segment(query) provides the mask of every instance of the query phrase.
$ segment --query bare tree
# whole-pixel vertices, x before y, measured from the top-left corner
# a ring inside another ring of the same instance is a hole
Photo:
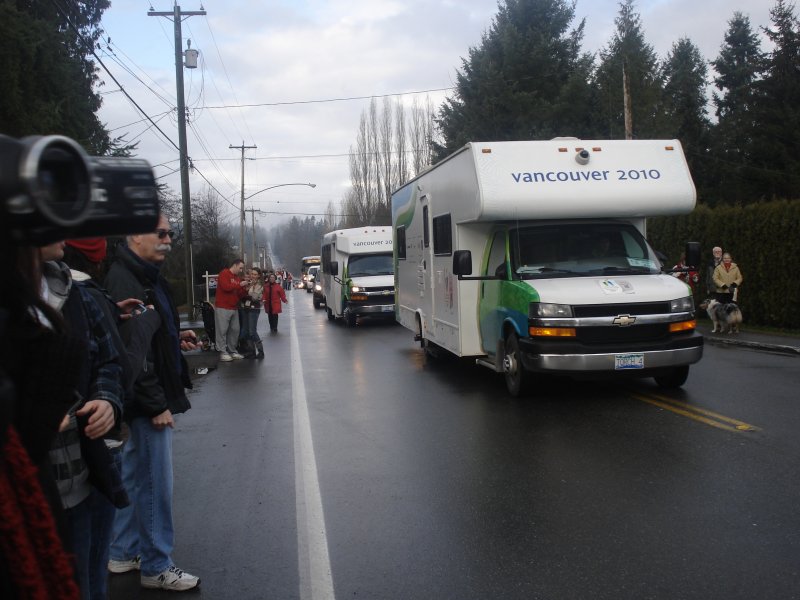
[[[394,104],[386,98],[380,111],[373,97],[368,108],[361,115],[355,145],[350,148],[350,162],[351,188],[345,195],[343,206],[347,215],[343,220],[349,227],[372,223],[389,223],[391,215],[391,193],[411,176],[417,174],[430,165],[433,157],[432,143],[435,130],[433,106],[429,99],[421,106],[415,100],[410,110],[410,122],[407,115],[407,111],[399,101]],[[410,164],[408,158],[409,152],[412,158]]]

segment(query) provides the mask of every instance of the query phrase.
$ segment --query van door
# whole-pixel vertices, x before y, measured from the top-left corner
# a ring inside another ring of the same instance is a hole
[[[489,251],[488,257],[484,262],[483,276],[494,276],[498,278],[481,281],[481,287],[479,303],[479,312],[481,339],[481,347],[486,354],[492,356],[496,355],[497,343],[501,338],[503,323],[507,312],[501,304],[501,298],[502,288],[509,277],[508,268],[507,243],[507,233],[504,229],[494,233]]]

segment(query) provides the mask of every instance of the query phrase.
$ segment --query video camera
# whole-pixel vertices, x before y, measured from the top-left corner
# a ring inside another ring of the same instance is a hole
[[[116,235],[129,235],[154,231],[157,225],[159,211],[157,190],[152,169],[147,161],[133,158],[91,157],[72,139],[62,136],[40,136],[17,139],[0,134],[0,234],[9,236],[16,244],[42,246],[62,239]]]

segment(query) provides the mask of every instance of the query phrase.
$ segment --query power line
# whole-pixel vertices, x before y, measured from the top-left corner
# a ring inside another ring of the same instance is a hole
[[[289,101],[265,103],[223,105],[219,106],[207,106],[203,108],[210,109],[245,108],[271,106],[277,106],[296,105],[326,103],[338,102],[356,100],[402,96],[452,90],[457,88],[453,87],[447,87],[433,89],[403,92],[399,93],[377,94],[370,95],[313,100]]]
[[[94,44],[86,44],[91,50],[91,52],[94,57],[126,97],[136,108],[144,116],[150,121],[155,129],[160,132],[163,137],[176,149],[180,152],[179,148],[158,126],[152,119],[127,92],[121,84],[111,72],[102,60],[94,50]],[[78,28],[71,21],[68,14],[59,4],[56,0],[51,0],[51,2],[60,13],[65,20],[69,27],[73,30],[76,35],[86,43],[86,41]]]

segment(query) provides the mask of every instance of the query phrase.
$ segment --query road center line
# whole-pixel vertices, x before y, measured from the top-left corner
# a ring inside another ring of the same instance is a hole
[[[654,394],[649,395],[632,393],[633,398],[686,417],[710,426],[737,433],[761,431],[758,427],[733,418],[674,399]]]
[[[295,475],[299,582],[301,600],[335,600],[324,516],[306,394],[299,348],[299,338],[296,331],[294,303],[289,301],[292,389]]]

